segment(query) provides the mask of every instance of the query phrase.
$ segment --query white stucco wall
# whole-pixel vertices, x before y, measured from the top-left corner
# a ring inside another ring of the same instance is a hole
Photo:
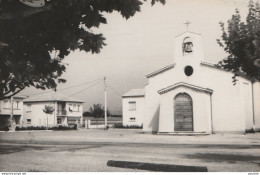
[[[123,117],[123,125],[126,126],[128,125],[129,126],[133,125],[142,126],[143,122],[144,112],[144,97],[125,97],[122,99]],[[129,102],[133,102],[134,100],[136,103],[136,110],[129,110]],[[135,118],[135,120],[131,120],[130,118]]]
[[[255,82],[253,85],[254,102],[254,110],[255,126],[256,130],[258,130],[259,132],[260,128],[260,82]]]
[[[5,99],[7,100],[1,100],[0,103],[0,115],[10,115],[11,111],[11,100],[9,99]],[[22,115],[23,113],[23,99],[21,98],[16,98],[14,97],[13,113],[13,115]],[[8,101],[6,102],[8,103],[6,107],[4,103],[4,101]],[[17,108],[16,102],[18,102],[18,106]]]
[[[54,108],[54,102],[36,102],[32,103],[24,103],[24,112],[23,123],[24,125],[41,126],[47,126],[47,116],[48,118],[48,126],[52,126],[56,123],[55,118],[55,112],[52,113],[54,114],[47,114],[43,112],[43,110],[45,107],[45,105],[53,106]],[[27,107],[28,104],[31,104],[31,110],[28,110]],[[31,119],[31,124],[27,123],[27,119]]]

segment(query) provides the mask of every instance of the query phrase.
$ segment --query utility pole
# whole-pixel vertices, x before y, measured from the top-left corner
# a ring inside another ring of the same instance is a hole
[[[13,128],[13,104],[14,100],[13,99],[13,95],[10,100],[11,102],[11,107],[10,116],[11,128]]]
[[[107,101],[106,88],[107,84],[106,83],[106,77],[104,77],[104,92],[105,106],[104,104],[105,108],[104,110],[105,114],[105,129],[107,129]]]

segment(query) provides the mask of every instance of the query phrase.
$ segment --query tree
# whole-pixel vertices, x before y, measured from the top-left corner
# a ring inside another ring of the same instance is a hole
[[[44,114],[45,112],[47,117],[46,124],[46,131],[48,128],[48,115],[51,115],[54,111],[54,107],[50,105],[45,105],[45,108],[43,110]]]
[[[96,118],[96,123],[98,119],[99,118],[104,118],[105,111],[104,106],[103,106],[100,104],[93,104],[93,106],[89,108],[89,110],[90,114]],[[110,112],[108,108],[107,111],[107,116],[110,116]]]
[[[103,119],[105,111],[104,106],[103,106],[100,104],[92,104],[94,105],[90,107],[89,110],[90,115],[92,115],[92,116],[100,118],[101,116]],[[110,113],[110,111],[111,110],[107,109],[107,116],[108,116],[112,115]]]
[[[26,87],[31,86],[42,89],[50,88],[55,89],[58,83],[63,83],[67,81],[59,77],[66,69],[66,65],[62,64],[61,60],[72,51],[77,50],[94,53],[98,54],[105,44],[105,37],[100,33],[93,32],[92,28],[98,28],[100,24],[107,24],[106,18],[102,14],[117,11],[125,18],[127,19],[135,15],[135,13],[140,11],[140,7],[143,0],[64,0],[40,0],[44,3],[38,8],[31,7],[24,4],[25,2],[30,3],[37,2],[34,0],[0,0],[0,91],[0,100],[10,97],[18,93]],[[165,4],[165,0],[151,0],[152,4],[158,1]]]
[[[249,77],[255,79],[260,80],[260,69],[257,65],[257,62],[259,62],[260,56],[260,10],[259,3],[255,3],[251,0],[248,7],[249,9],[245,23],[241,21],[241,17],[238,9],[235,10],[235,13],[229,21],[228,19],[228,23],[227,32],[223,22],[220,22],[221,29],[223,33],[221,37],[222,41],[219,38],[217,41],[220,46],[224,48],[225,52],[229,55],[222,61],[218,64],[225,69],[234,73],[233,81],[234,83],[237,81],[236,78],[241,72],[245,74]]]
[[[91,117],[92,116],[90,112],[89,111],[85,111],[84,113],[83,111],[83,117]]]

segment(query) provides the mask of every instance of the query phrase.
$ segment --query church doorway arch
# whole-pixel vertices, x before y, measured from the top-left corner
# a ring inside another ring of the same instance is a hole
[[[176,95],[174,99],[174,131],[193,131],[193,109],[192,100],[190,96],[186,93],[180,93]]]

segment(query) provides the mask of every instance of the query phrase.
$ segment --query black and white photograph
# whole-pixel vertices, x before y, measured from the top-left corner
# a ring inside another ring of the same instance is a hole
[[[97,172],[146,173],[165,172],[178,173],[209,172],[226,174],[237,172],[247,175],[259,175],[260,169],[260,0],[255,0],[0,0],[0,175],[21,175],[41,173],[55,174],[62,173],[86,174]]]

